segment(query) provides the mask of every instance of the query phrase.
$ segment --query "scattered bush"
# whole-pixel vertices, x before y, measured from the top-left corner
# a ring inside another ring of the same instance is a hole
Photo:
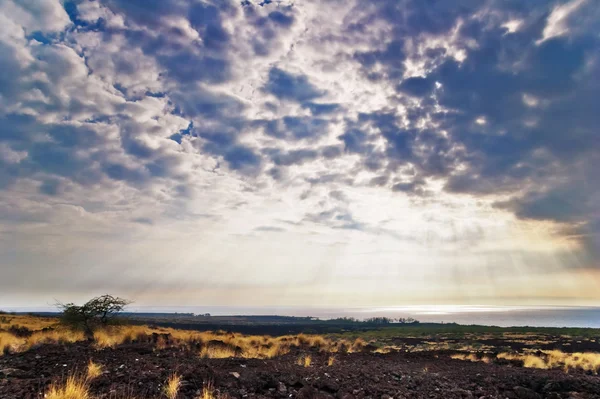
[[[28,337],[32,335],[32,331],[26,327],[17,325],[11,325],[8,330],[8,332],[18,337]]]
[[[113,324],[117,315],[124,310],[124,308],[133,302],[128,300],[110,295],[104,295],[92,299],[81,306],[70,303],[65,304],[57,303],[57,306],[62,310],[61,323],[70,328],[83,330],[89,340],[93,339],[94,331],[100,327],[106,327],[110,324]]]

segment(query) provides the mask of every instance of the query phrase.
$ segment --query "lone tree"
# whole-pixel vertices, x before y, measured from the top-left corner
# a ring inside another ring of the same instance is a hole
[[[123,311],[126,306],[132,303],[131,301],[110,295],[103,295],[90,300],[81,306],[70,303],[65,304],[57,303],[57,307],[62,310],[61,323],[75,329],[82,329],[88,338],[93,338],[94,330],[100,327],[104,327],[113,323],[116,316]]]

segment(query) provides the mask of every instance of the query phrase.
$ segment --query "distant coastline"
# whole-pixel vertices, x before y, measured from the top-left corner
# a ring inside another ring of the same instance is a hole
[[[373,317],[413,318],[425,323],[456,323],[464,325],[477,325],[507,327],[518,326],[545,327],[563,327],[600,328],[600,307],[570,306],[553,307],[547,306],[500,307],[486,306],[455,306],[451,307],[413,306],[370,308],[352,308],[346,309],[336,308],[276,307],[183,306],[133,306],[128,310],[132,313],[145,314],[168,314],[172,315],[177,313],[208,314],[214,316],[249,315],[264,316],[269,315],[305,317],[313,317],[325,320],[341,317],[352,317],[362,320]],[[22,313],[55,313],[56,309],[49,307],[4,307],[0,306],[0,310]]]

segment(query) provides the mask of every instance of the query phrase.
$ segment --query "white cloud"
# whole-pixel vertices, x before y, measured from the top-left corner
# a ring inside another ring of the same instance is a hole
[[[584,4],[588,1],[586,0],[573,0],[564,4],[556,6],[548,17],[546,26],[543,32],[543,37],[537,42],[540,43],[554,37],[565,35],[569,34],[568,18],[574,13]]]
[[[18,1],[10,0],[4,0],[0,5],[0,14],[7,15],[28,34],[38,31],[47,32],[59,32],[65,29],[70,23],[70,19],[63,6],[61,0],[22,0]]]

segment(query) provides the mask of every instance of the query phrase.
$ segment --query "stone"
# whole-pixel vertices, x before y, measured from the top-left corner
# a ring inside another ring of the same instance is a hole
[[[540,395],[531,389],[519,386],[515,386],[513,390],[519,399],[542,399],[541,395]]]
[[[277,391],[281,394],[285,394],[287,393],[287,389],[286,385],[282,382],[279,382],[278,384]]]

